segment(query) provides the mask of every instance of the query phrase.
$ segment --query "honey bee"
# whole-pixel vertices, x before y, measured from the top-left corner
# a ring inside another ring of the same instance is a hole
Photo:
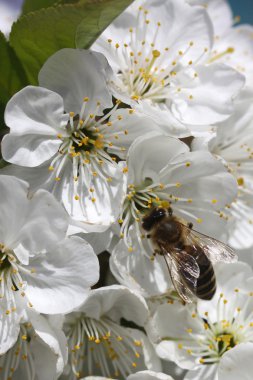
[[[148,232],[147,237],[151,239],[154,250],[154,255],[158,254],[163,256],[169,271],[172,282],[177,292],[182,300],[187,303],[191,302],[197,297],[204,300],[211,300],[216,291],[216,279],[212,263],[220,261],[227,262],[233,262],[238,259],[232,248],[217,240],[194,230],[192,222],[186,225],[184,221],[173,215],[172,208],[153,208],[149,214],[143,217],[142,222],[143,229]]]

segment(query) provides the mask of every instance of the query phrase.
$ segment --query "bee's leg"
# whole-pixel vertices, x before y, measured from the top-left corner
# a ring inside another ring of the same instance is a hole
[[[188,228],[191,229],[193,228],[193,223],[191,222],[188,223]]]
[[[153,253],[154,256],[158,255],[162,254],[161,253],[159,249],[155,249]]]
[[[168,208],[168,213],[170,217],[173,215],[173,211],[171,207]]]
[[[148,239],[152,238],[151,237],[151,234],[147,234],[146,237]]]

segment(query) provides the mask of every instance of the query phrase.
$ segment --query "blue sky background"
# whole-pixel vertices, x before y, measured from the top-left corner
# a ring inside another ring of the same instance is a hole
[[[241,17],[241,23],[248,23],[253,24],[253,0],[229,0],[230,3],[232,7],[235,16],[236,15],[240,15]]]

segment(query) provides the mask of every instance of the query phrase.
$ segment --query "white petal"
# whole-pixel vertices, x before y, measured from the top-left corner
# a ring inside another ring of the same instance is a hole
[[[207,365],[203,366],[202,366],[196,370],[190,371],[187,373],[183,380],[220,380],[218,377],[217,371],[218,365],[211,365],[209,366]]]
[[[184,123],[191,124],[212,124],[226,119],[233,113],[233,100],[242,88],[245,81],[244,77],[236,71],[223,64],[214,64],[207,66],[197,66],[193,69],[199,76],[192,81],[193,70],[189,69],[187,74],[186,70],[183,74],[178,73],[177,80],[180,84],[180,87],[183,89],[178,96],[173,99],[172,110],[174,116]]]
[[[113,274],[120,283],[131,288],[146,297],[164,293],[171,287],[171,283],[167,267],[162,257],[157,257],[153,262],[144,249],[144,247],[140,245],[136,238],[136,234],[131,234],[133,251],[130,253],[123,240],[119,241],[114,248],[110,260],[110,268]],[[153,252],[149,252],[151,257]]]
[[[234,22],[233,17],[232,10],[227,0],[187,0],[187,2],[193,5],[200,5],[204,6],[208,13],[213,23],[215,36],[221,36],[226,32],[232,27]]]
[[[0,329],[1,333],[0,338],[0,355],[3,354],[9,350],[16,342],[19,334],[20,328],[20,317],[18,313],[14,311],[13,313],[10,309],[10,306],[7,301],[5,296],[4,298],[0,300]],[[9,291],[12,292],[12,290]]]
[[[137,185],[143,183],[147,178],[151,178],[155,182],[160,182],[159,177],[159,172],[169,163],[171,159],[183,153],[188,152],[189,148],[182,142],[177,139],[171,138],[165,135],[162,135],[157,132],[149,133],[136,139],[129,150],[128,157],[129,175],[128,182]]]
[[[149,322],[146,328],[149,337],[156,347],[156,351],[159,357],[166,360],[171,360],[176,362],[176,364],[185,369],[191,369],[196,368],[195,357],[188,354],[186,350],[179,348],[178,343],[187,345],[187,348],[191,347],[194,349],[197,343],[192,340],[187,332],[187,329],[192,329],[193,333],[198,334],[201,330],[201,324],[197,318],[192,318],[191,314],[195,310],[190,306],[183,306],[176,302],[172,304],[164,304],[158,307],[154,315]],[[169,323],[167,322],[169,317]]]
[[[134,292],[127,288],[119,285],[114,285],[106,287],[100,288],[92,291],[89,296],[85,302],[82,306],[81,310],[83,310],[87,316],[98,319],[105,315],[109,317],[115,321],[119,321],[121,317],[130,320],[134,320],[136,324],[143,326],[147,318],[148,309],[145,300],[140,296]]]
[[[136,138],[143,135],[156,130],[159,132],[159,128],[157,124],[144,114],[140,112],[129,113],[129,111],[124,109],[118,109],[110,120],[114,123],[109,127],[111,128],[106,127],[103,133],[106,139],[108,135],[108,140],[112,139],[113,135],[118,135],[119,139],[114,142],[114,145],[125,149],[125,152],[119,152],[119,150],[114,150],[113,147],[108,149],[109,152],[117,155],[123,159],[125,159],[128,150],[130,146]],[[121,134],[125,132],[125,134]]]
[[[10,176],[0,175],[0,190],[1,194],[0,213],[0,241],[8,247],[12,247],[12,243],[14,242],[21,228],[25,222],[25,217],[29,206],[29,202],[27,198],[28,188],[28,184],[14,177]],[[11,190],[15,189],[15,194],[12,194]]]
[[[94,109],[90,109],[90,104],[94,106],[99,100],[104,108],[110,108],[112,105],[111,95],[106,86],[106,82],[107,74],[110,68],[104,56],[87,50],[75,49],[69,49],[65,48],[57,52],[46,61],[39,74],[39,81],[40,85],[50,89],[60,94],[64,100],[65,111],[69,112],[73,112],[77,114],[80,112],[84,97],[90,98],[90,103],[88,102],[86,110],[87,114],[94,112]]]
[[[45,317],[34,313],[30,313],[30,319],[34,329],[36,333],[40,339],[33,340],[32,344],[32,348],[33,356],[35,361],[36,371],[38,375],[39,380],[56,379],[62,373],[65,366],[67,362],[67,340],[65,336],[62,331],[58,328],[54,327],[54,330]],[[45,362],[47,364],[45,367]]]
[[[37,166],[54,155],[56,153],[61,142],[57,137],[57,133],[61,133],[61,128],[67,121],[67,116],[63,114],[63,99],[57,94],[44,88],[38,87],[28,86],[14,95],[7,105],[5,113],[5,123],[10,129],[10,133],[5,138],[2,144],[2,152],[3,156],[7,161],[21,165],[30,166]]]
[[[62,207],[50,193],[44,190],[38,190],[29,200],[27,209],[25,215],[25,220],[19,230],[16,237],[16,241],[12,243],[17,253],[20,248],[24,254],[24,249],[30,252],[30,254],[42,251],[48,249],[53,245],[64,238],[68,225],[68,216]]]
[[[26,268],[31,271],[22,273],[22,278],[27,281],[26,295],[36,311],[44,313],[51,314],[68,313],[81,304],[87,297],[90,286],[94,285],[98,281],[99,273],[98,260],[91,247],[85,241],[78,237],[72,237],[62,241],[53,249],[45,254],[36,257],[30,261],[30,266]]]
[[[24,135],[22,136],[11,133],[4,136],[2,144],[2,149],[3,157],[5,160],[14,164],[27,166],[28,167],[35,167],[41,164],[51,158],[57,151],[62,142],[54,137],[47,136],[47,137],[34,134],[30,135]]]
[[[253,352],[253,343],[248,342],[246,343],[242,343],[238,345],[232,349],[228,351],[222,356],[218,370],[218,379],[221,380],[252,380],[253,364],[252,358]]]
[[[174,379],[170,376],[163,373],[150,371],[141,371],[131,375],[126,379],[129,380],[157,380],[155,379],[162,380],[172,380]]]

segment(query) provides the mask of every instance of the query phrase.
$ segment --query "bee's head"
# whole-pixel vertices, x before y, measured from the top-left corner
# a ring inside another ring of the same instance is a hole
[[[156,223],[161,221],[166,215],[166,209],[162,208],[156,208],[152,210],[147,216],[143,217],[142,222],[142,226],[144,230],[149,231],[153,228]]]

